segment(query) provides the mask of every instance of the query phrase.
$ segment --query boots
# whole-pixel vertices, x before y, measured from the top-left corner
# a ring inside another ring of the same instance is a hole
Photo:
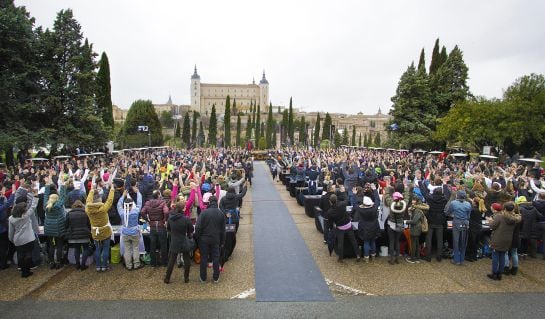
[[[396,256],[394,262],[396,263],[394,264],[399,264],[398,256]]]
[[[184,282],[187,283],[189,282],[189,273],[190,269],[189,265],[185,265],[184,268]]]
[[[515,276],[516,275],[518,271],[518,267],[512,267],[511,270],[511,275]]]
[[[392,256],[390,256],[390,258],[388,262],[390,265],[394,265],[394,257]]]
[[[369,263],[370,259],[370,257],[369,256],[365,256],[364,259],[364,263]]]
[[[511,275],[511,271],[509,267],[505,267],[504,266],[503,275]]]

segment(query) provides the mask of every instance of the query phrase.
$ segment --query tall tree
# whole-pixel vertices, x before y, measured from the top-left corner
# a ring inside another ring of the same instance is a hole
[[[193,110],[192,115],[191,136],[191,143],[195,145],[197,145],[197,120],[199,116],[199,112]]]
[[[424,48],[422,48],[419,59],[418,66],[418,70],[423,69],[425,73],[426,72],[425,59],[425,52]]]
[[[255,140],[258,142],[261,136],[261,129],[260,110],[260,106],[258,103],[257,107],[255,127]]]
[[[113,114],[113,107],[111,97],[111,87],[110,74],[109,61],[107,56],[105,52],[103,52],[100,59],[99,64],[99,70],[97,74],[96,81],[96,100],[97,108],[102,116],[102,120],[107,130],[111,133],[113,132],[114,123]]]
[[[203,125],[202,121],[199,121],[199,131],[197,139],[197,146],[201,147],[203,144],[205,139],[204,128],[203,130]]]
[[[377,147],[381,147],[381,137],[379,132],[376,132],[376,135],[374,141],[374,145]]]
[[[340,133],[337,131],[339,130],[335,130],[334,135],[334,141],[335,147],[340,147],[338,146],[342,145],[342,137]]]
[[[236,102],[236,97],[233,102],[233,106],[232,108],[231,115],[236,116],[238,113]]]
[[[343,129],[342,140],[342,144],[345,145],[349,145],[349,140],[348,129],[346,127]]]
[[[359,147],[363,146],[362,143],[362,135],[360,131],[359,135],[358,146],[361,146]]]
[[[289,111],[286,109],[284,109],[282,116],[282,124],[281,122],[282,130],[281,143],[286,143],[288,139],[288,131],[289,115]]]
[[[189,112],[186,112],[184,116],[182,131],[182,142],[186,145],[184,146],[189,147],[190,145],[191,132],[190,125],[190,121]]]
[[[217,143],[217,126],[216,109],[215,104],[213,104],[210,117],[209,123],[208,134],[209,132],[208,139],[208,144],[212,146],[213,147],[215,147]]]
[[[236,145],[237,147],[241,146],[241,118],[240,114],[237,114],[236,134]]]
[[[356,146],[356,128],[354,124],[352,127],[352,131],[351,144],[352,146]]]
[[[433,91],[434,104],[436,105],[439,117],[444,116],[452,106],[454,103],[466,100],[469,95],[469,88],[467,84],[468,74],[468,68],[463,59],[463,53],[456,45],[449,55],[445,63],[442,64],[433,78],[431,87]]]
[[[444,45],[441,50],[441,52],[439,56],[439,60],[438,67],[439,67],[445,63],[447,61],[448,57],[447,51]]]
[[[274,132],[273,122],[273,118],[272,103],[270,103],[268,111],[268,114],[266,128],[266,140],[267,148],[271,148],[272,146],[272,136]]]
[[[315,147],[319,147],[320,143],[320,120],[321,122],[319,111],[317,114],[316,123],[314,128],[313,139],[313,146]]]
[[[230,121],[231,117],[230,98],[229,94],[228,96],[227,94],[225,105],[224,126],[224,136],[225,140],[224,145],[226,147],[230,147],[231,145],[231,125]]]
[[[277,146],[277,138],[276,129],[273,135],[272,142],[272,148],[276,148]],[[273,127],[277,128],[276,127],[277,123],[274,119],[273,121]]]
[[[289,109],[288,116],[288,135],[292,143],[294,142],[294,119],[292,103],[292,97],[290,97]]]
[[[253,131],[254,129],[254,134],[256,131],[256,106],[254,101],[252,108],[252,120],[251,122],[253,126],[252,127]],[[258,143],[258,139],[256,139],[255,141],[256,145]]]
[[[162,126],[166,128],[172,128],[175,122],[170,111],[165,111],[167,110],[160,112],[159,118]]]
[[[429,74],[431,75],[435,74],[435,73],[439,67],[440,61],[440,53],[439,38],[437,38],[432,52],[431,63],[430,61]]]
[[[176,127],[174,137],[176,138],[180,138],[181,136],[181,126],[178,120],[177,122],[176,120],[175,125]]]
[[[139,147],[150,144],[153,146],[157,146],[162,145],[163,139],[161,125],[152,103],[150,100],[138,100],[133,102],[128,112],[123,128],[123,143],[124,147]],[[147,126],[149,131],[140,131],[139,126]]]
[[[299,127],[299,142],[303,145],[307,145],[307,136],[305,116],[303,115],[300,120]]]
[[[251,115],[249,113],[248,115],[246,127],[246,131],[245,140],[246,140],[245,142],[249,141],[251,139],[252,127],[253,127]]]
[[[325,119],[324,119],[322,135],[322,139],[326,139],[331,140],[333,136],[332,135],[332,119],[329,113],[326,113]]]

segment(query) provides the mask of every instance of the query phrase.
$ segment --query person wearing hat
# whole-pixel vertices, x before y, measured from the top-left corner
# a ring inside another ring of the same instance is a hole
[[[380,199],[376,198],[374,202],[370,197],[364,196],[361,204],[354,207],[354,221],[358,222],[358,228],[357,232],[358,236],[363,242],[363,248],[364,262],[367,263],[373,259],[376,255],[376,240],[380,234],[380,226],[378,220],[378,204],[380,203]]]
[[[391,187],[387,187],[384,202],[390,209],[387,222],[388,227],[389,251],[390,258],[388,262],[391,265],[400,263],[398,259],[400,251],[400,246],[399,241],[404,228],[403,216],[407,207],[407,203],[404,199],[404,196],[398,192],[392,192]]]
[[[452,227],[453,245],[453,258],[452,263],[456,265],[462,265],[464,261],[468,237],[469,218],[470,218],[472,208],[470,203],[466,199],[466,192],[463,190],[457,190],[456,200],[451,201],[447,209],[447,213],[453,217]]]
[[[134,201],[128,194],[127,190],[125,190],[117,203],[117,210],[119,213],[122,224],[120,241],[123,241],[123,250],[122,254],[125,262],[125,267],[129,270],[134,270],[142,268],[144,266],[140,262],[139,245],[140,247],[141,233],[140,228],[138,223],[140,212],[142,205],[142,196],[139,191],[137,194],[137,199],[136,204]]]
[[[21,277],[25,278],[30,276],[33,274],[30,269],[32,266],[32,252],[36,235],[38,232],[38,225],[35,212],[38,202],[38,198],[35,198],[33,192],[28,192],[27,196],[18,200],[12,210],[8,225],[8,238],[15,246],[17,250],[18,264],[21,269]]]
[[[503,211],[496,202],[491,207],[494,212],[493,216],[487,218],[491,231],[490,247],[492,248],[492,272],[486,276],[494,280],[501,280],[505,261],[505,253],[510,249],[513,238],[513,232],[515,227],[521,220],[520,215],[515,212],[515,204],[512,202],[508,202],[503,205]]]
[[[208,258],[211,254],[213,266],[213,280],[215,283],[219,282],[220,270],[219,258],[220,251],[220,247],[224,246],[226,237],[225,230],[225,220],[222,211],[218,208],[217,199],[215,196],[210,196],[208,208],[203,211],[197,220],[195,231],[195,237],[201,252],[200,275],[200,281],[204,283],[207,278],[207,272]]]

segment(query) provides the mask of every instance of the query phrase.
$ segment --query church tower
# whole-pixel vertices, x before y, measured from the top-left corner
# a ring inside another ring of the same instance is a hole
[[[265,71],[263,71],[263,76],[259,84],[259,103],[261,106],[261,110],[262,112],[266,111],[269,105],[269,83],[266,78],[265,75]]]
[[[190,91],[191,97],[191,102],[190,109],[194,111],[197,111],[202,114],[201,105],[201,89],[200,76],[198,75],[196,65],[195,66],[194,73],[191,77]]]

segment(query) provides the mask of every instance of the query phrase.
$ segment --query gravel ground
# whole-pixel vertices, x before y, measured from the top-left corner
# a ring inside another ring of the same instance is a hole
[[[304,208],[298,205],[295,199],[291,197],[281,182],[275,182],[276,187],[292,215],[297,226],[322,273],[327,280],[358,290],[363,294],[382,295],[437,294],[452,293],[530,292],[545,292],[545,272],[543,272],[545,261],[540,258],[520,260],[518,276],[504,276],[502,281],[493,281],[487,278],[486,274],[490,272],[491,264],[491,259],[486,258],[473,263],[467,262],[462,266],[452,265],[448,259],[439,263],[434,260],[430,263],[423,261],[417,264],[409,264],[402,258],[399,265],[388,265],[386,257],[379,257],[374,262],[367,264],[361,263],[357,264],[354,259],[346,259],[342,265],[336,262],[337,257],[334,253],[330,257],[326,246],[323,242],[323,235],[316,230],[314,220],[305,215]],[[330,284],[333,293],[337,296],[351,293],[340,291]]]

